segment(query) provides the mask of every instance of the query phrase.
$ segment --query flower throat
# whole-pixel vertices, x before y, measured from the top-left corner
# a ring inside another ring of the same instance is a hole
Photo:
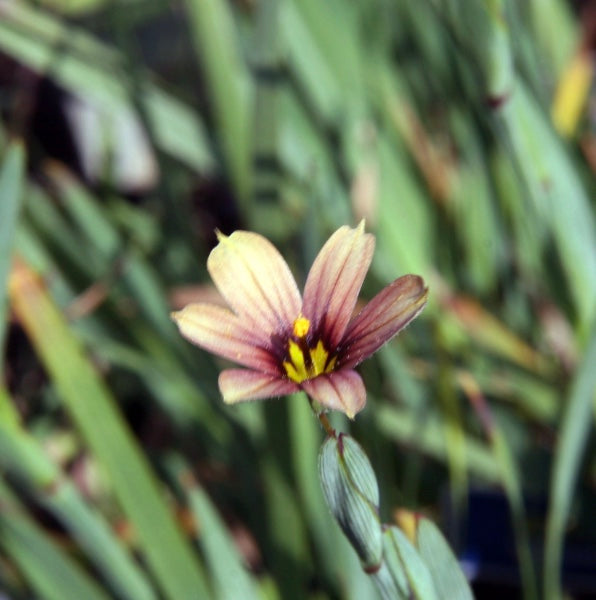
[[[329,353],[324,346],[323,341],[319,339],[314,347],[308,345],[306,337],[310,328],[310,321],[301,315],[293,322],[293,336],[288,339],[287,356],[288,360],[283,361],[283,366],[288,377],[293,381],[297,383],[313,378],[319,375],[333,371],[337,358],[335,355],[329,359]]]

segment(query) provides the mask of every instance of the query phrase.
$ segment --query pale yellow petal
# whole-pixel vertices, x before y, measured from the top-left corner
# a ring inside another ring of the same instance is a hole
[[[301,298],[294,279],[285,261],[273,245],[261,235],[251,232],[237,231],[228,237],[219,235],[220,242],[212,251],[207,262],[208,271],[217,287],[235,313],[255,327],[258,333],[269,335],[288,330],[299,314],[301,305]]]
[[[269,352],[268,339],[255,333],[254,328],[249,328],[234,314],[230,310],[214,305],[197,303],[186,306],[183,310],[171,314],[183,336],[193,343],[208,351],[244,366],[276,375],[279,371],[279,366],[273,355]]]
[[[299,391],[298,385],[287,379],[246,369],[226,369],[219,376],[219,387],[225,403],[230,404],[253,400],[257,400],[288,395]]]

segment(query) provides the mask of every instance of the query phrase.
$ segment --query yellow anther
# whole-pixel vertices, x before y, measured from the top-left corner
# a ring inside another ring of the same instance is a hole
[[[284,360],[283,365],[287,375],[291,380],[297,383],[301,383],[305,378],[301,378],[291,362],[285,361]]]
[[[300,315],[294,322],[293,327],[293,331],[294,335],[298,338],[303,338],[308,333],[310,326],[310,321],[306,318]]]
[[[313,378],[325,373],[330,373],[334,368],[337,360],[337,356],[333,356],[329,361],[329,354],[321,340],[319,340],[314,348],[308,348],[308,352],[305,356],[307,349],[302,346],[291,338],[288,343],[288,360],[282,363],[288,377],[293,381],[297,383]]]
[[[325,349],[323,344],[321,340],[319,340],[315,348],[310,348],[310,355],[312,363],[312,376],[316,376],[321,374],[325,371],[325,367],[328,357],[328,353]]]
[[[329,361],[325,369],[325,373],[329,373],[333,371],[335,367],[335,365],[337,361],[337,356],[333,356]]]
[[[290,361],[285,361],[283,364],[287,374],[295,382],[299,383],[309,378],[306,367],[304,355],[302,350],[298,344],[291,339],[289,342],[289,355]]]

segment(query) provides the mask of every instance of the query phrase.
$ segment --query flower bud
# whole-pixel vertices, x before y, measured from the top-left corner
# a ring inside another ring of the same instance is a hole
[[[456,595],[447,595],[437,594],[428,566],[419,555],[416,549],[401,530],[394,526],[389,526],[384,533],[384,556],[389,570],[393,576],[395,584],[406,597],[421,598],[428,600],[435,600],[439,598],[460,598]]]
[[[412,545],[417,546],[417,540],[419,516],[415,513],[404,509],[396,509],[394,516],[399,527],[406,536]]]
[[[383,546],[381,525],[378,514],[379,490],[374,472],[368,459],[358,443],[348,436],[341,434],[337,437],[329,437],[322,446],[319,458],[319,473],[323,490],[328,506],[357,553],[364,569],[370,573],[378,569],[382,561]]]

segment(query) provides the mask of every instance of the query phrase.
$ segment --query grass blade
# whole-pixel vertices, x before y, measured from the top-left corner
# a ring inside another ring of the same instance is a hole
[[[26,485],[28,492],[69,530],[89,559],[117,593],[119,598],[130,600],[153,600],[157,597],[146,578],[122,546],[104,519],[84,502],[78,490],[59,468],[52,462],[41,445],[20,426],[13,404],[4,390],[0,389],[0,463],[8,472]]]
[[[249,118],[252,99],[251,81],[237,51],[233,17],[228,3],[221,0],[186,0],[186,5],[189,16],[189,24],[197,55],[206,75],[219,141],[230,178],[240,199],[247,200],[250,190],[250,138]]]
[[[561,581],[560,577],[562,560],[564,532],[574,493],[582,455],[585,450],[589,431],[593,422],[592,413],[596,392],[596,325],[592,330],[592,334],[582,363],[577,372],[570,391],[568,402],[563,419],[555,456],[551,482],[550,501],[547,523],[544,564],[544,591],[546,600],[556,600],[562,597]]]
[[[186,497],[196,521],[200,526],[200,536],[199,540],[214,579],[215,597],[221,600],[235,600],[239,598],[246,600],[258,600],[257,589],[247,570],[231,535],[208,496],[195,479],[192,472],[179,455],[170,455],[167,460],[167,469],[171,471]]]
[[[3,355],[4,341],[6,330],[6,309],[7,305],[5,287],[10,269],[15,232],[19,213],[22,193],[25,160],[23,147],[20,143],[16,142],[11,145],[6,153],[0,172],[0,355]],[[3,361],[0,359],[0,380],[2,379],[3,367]]]
[[[0,479],[0,544],[18,565],[35,591],[37,597],[49,600],[108,600],[110,599],[87,574],[59,547],[29,518],[2,478]]]
[[[206,595],[207,591],[199,565],[162,498],[159,487],[148,465],[117,410],[112,396],[85,357],[78,341],[71,333],[63,317],[46,292],[40,280],[23,262],[19,262],[13,271],[10,282],[10,292],[13,308],[55,384],[67,409],[89,445],[109,475],[116,495],[135,529],[141,549],[166,596],[174,600],[192,599]]]
[[[124,110],[136,112],[133,108],[134,101],[141,103],[157,147],[193,169],[200,171],[209,171],[213,169],[214,162],[201,118],[186,105],[151,82],[148,77],[143,77],[139,85],[138,98],[133,98],[133,87],[123,74],[125,67],[123,56],[97,41],[80,29],[63,25],[59,20],[40,10],[31,8],[22,3],[17,4],[0,0],[0,49],[38,73],[44,74],[51,71],[52,78],[69,92],[86,98],[107,115]]]

